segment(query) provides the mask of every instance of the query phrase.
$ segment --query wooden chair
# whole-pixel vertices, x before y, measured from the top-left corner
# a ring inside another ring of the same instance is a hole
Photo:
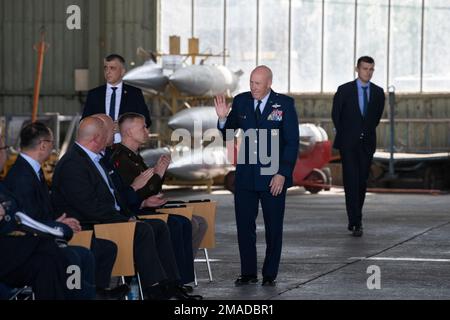
[[[208,223],[208,227],[204,237],[200,245],[200,248],[203,249],[207,266],[209,277],[211,283],[213,279],[208,252],[208,249],[215,248],[216,243],[215,238],[215,218],[216,214],[217,202],[213,201],[206,200],[202,201],[191,200],[191,201],[184,203],[187,207],[193,207],[193,214],[203,217]],[[195,284],[197,287],[197,278],[195,274]]]
[[[72,238],[69,242],[68,244],[74,246],[79,246],[84,247],[90,250],[93,233],[93,231],[91,230],[86,230],[75,233],[74,234]]]
[[[184,205],[170,206],[165,208],[157,209],[156,211],[160,213],[168,214],[173,215],[178,215],[183,216],[189,219],[190,220],[192,220],[192,217],[194,209],[192,207],[188,207],[183,204]]]
[[[125,283],[125,276],[137,276],[140,297],[143,301],[143,293],[139,273],[135,270],[134,259],[134,237],[136,222],[123,222],[125,223],[103,224],[98,224],[94,226],[95,234],[96,238],[106,239],[112,241],[117,245],[118,249],[116,260],[112,272],[112,276],[117,276],[121,277],[123,283]]]
[[[208,249],[215,248],[216,244],[215,237],[215,220],[216,214],[217,202],[213,201],[189,201],[184,204],[189,207],[193,207],[193,214],[203,217],[208,223],[208,228],[204,237],[200,245],[200,248]]]
[[[150,215],[143,215],[137,216],[141,219],[159,219],[167,223],[168,215],[169,214],[154,214]]]

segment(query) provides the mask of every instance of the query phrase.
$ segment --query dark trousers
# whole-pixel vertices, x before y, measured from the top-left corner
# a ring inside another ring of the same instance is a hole
[[[278,271],[282,247],[283,222],[285,205],[286,189],[279,195],[275,197],[268,191],[254,191],[250,190],[236,189],[234,196],[236,221],[241,264],[241,275],[257,275],[256,227],[256,220],[258,213],[258,205],[260,200],[261,202],[265,227],[266,252],[262,272],[263,277],[269,277],[276,278]]]
[[[69,283],[74,284],[76,280],[70,278],[77,275],[76,271],[73,269],[67,269],[66,271],[68,280],[63,284],[67,291],[67,299],[84,300],[95,299],[95,260],[94,256],[90,250],[79,246],[68,246],[61,249],[67,260],[68,267],[75,266],[79,267],[80,275],[80,287],[69,287]]]
[[[136,268],[140,275],[142,286],[146,288],[164,280],[180,281],[180,277],[173,252],[169,229],[165,222],[157,219],[151,219],[147,220],[137,221],[136,226],[134,240],[134,256]]]
[[[65,256],[55,243],[53,239],[42,239],[37,246],[32,255],[28,258],[27,262],[23,264],[18,268],[11,272],[0,280],[11,287],[21,287],[30,284],[37,300],[56,300],[65,299],[67,294],[66,285],[66,272],[67,260]]]
[[[117,246],[114,242],[107,240],[93,237],[91,243],[91,250],[95,258],[95,284],[97,288],[102,289],[109,288],[111,279],[111,275],[114,264],[116,259],[117,253]]]
[[[180,280],[181,284],[186,284],[194,281],[194,267],[192,241],[192,226],[190,220],[184,216],[174,215],[169,215],[167,223],[170,233],[171,240],[174,253],[180,276]]]
[[[345,193],[346,207],[348,218],[348,227],[351,228],[355,226],[358,227],[362,225],[362,210],[365,199],[365,197],[372,158],[373,158],[373,154],[369,154],[365,149],[362,143],[351,149],[340,150],[342,164],[343,180]]]

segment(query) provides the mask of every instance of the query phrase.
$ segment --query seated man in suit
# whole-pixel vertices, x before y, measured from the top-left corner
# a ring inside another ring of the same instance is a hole
[[[190,220],[184,216],[174,215],[169,215],[167,223],[170,231],[171,239],[177,265],[180,272],[181,282],[184,285],[194,281],[194,269],[192,255],[192,226]],[[108,167],[110,174],[113,179],[116,186],[121,185],[124,191],[133,187],[132,192],[135,194],[131,196],[125,196],[128,200],[129,204],[134,203],[128,207],[136,214],[143,215],[155,213],[155,211],[146,204],[151,200],[153,204],[164,199],[158,195],[149,195],[143,198],[140,192],[155,176],[153,169],[146,168],[134,174],[125,184],[118,169],[112,165],[111,159],[111,155],[107,152],[104,158],[104,165]],[[109,139],[107,145],[111,146],[113,142],[114,128],[114,124],[111,118],[104,114],[93,115],[101,119],[109,132]],[[148,170],[152,170],[152,175],[148,181],[144,184],[136,188],[134,181]],[[190,286],[184,286],[189,292],[194,289]],[[111,171],[115,173],[113,177]],[[138,116],[142,115],[132,113]]]
[[[151,121],[148,108],[146,104],[141,90],[135,87],[123,83],[122,79],[126,72],[125,65],[125,61],[123,57],[117,54],[109,54],[104,60],[104,76],[107,83],[106,84],[95,88],[89,91],[87,97],[82,116],[82,118],[100,113],[108,114],[115,122],[121,114],[128,112],[135,112],[141,114],[145,117],[147,126],[150,127]],[[116,134],[114,138],[115,142],[120,142],[120,135]]]
[[[163,221],[154,220],[150,223],[144,223],[137,220],[127,206],[126,200],[122,198],[109,177],[108,172],[100,161],[102,157],[101,153],[105,148],[109,139],[107,131],[102,121],[95,117],[88,117],[81,121],[76,142],[57,164],[53,178],[53,185],[52,200],[57,212],[66,212],[69,216],[77,218],[82,224],[94,223],[112,223],[132,221],[136,221],[136,225],[134,241],[134,256],[136,268],[139,273],[146,297],[150,299],[162,299],[174,297],[181,299],[192,299],[188,295],[181,291],[179,284],[180,277],[174,256],[167,227]]]
[[[75,264],[79,266],[83,273],[93,274],[94,260],[89,250],[82,248],[73,253],[71,261],[68,261],[67,256],[52,238],[35,236],[18,230],[18,226],[14,215],[21,209],[11,192],[0,181],[0,281],[11,287],[31,286],[36,299],[50,300],[74,298],[89,299],[93,297],[93,290],[89,284],[83,281],[80,288],[69,290],[67,285],[68,275],[66,271],[68,266]],[[6,154],[3,139],[0,138],[0,172],[6,160]]]
[[[41,168],[42,164],[49,158],[53,148],[53,135],[50,129],[40,122],[34,122],[23,127],[20,133],[20,144],[21,152],[5,178],[5,183],[8,188],[16,197],[20,203],[23,211],[32,218],[41,222],[49,223],[55,220],[68,226],[75,232],[82,230],[77,219],[67,217],[64,212],[59,218],[55,216],[50,197],[50,193]],[[128,285],[123,285],[113,289],[109,288],[111,273],[117,253],[117,246],[112,242],[107,240],[92,238],[91,249],[96,260],[95,281],[92,278],[92,284],[96,283],[98,299],[119,299],[124,297],[129,290]],[[78,250],[76,247],[70,246],[64,252],[71,256],[74,250]]]
[[[112,162],[126,184],[130,184],[140,173],[148,169],[143,159],[139,153],[140,146],[148,141],[148,128],[145,122],[145,118],[138,114],[134,113],[125,113],[119,119],[119,127],[122,138],[121,143],[114,145],[114,150],[112,156]],[[144,199],[161,192],[165,173],[170,162],[170,155],[162,155],[158,161],[154,169],[154,174],[147,184],[142,188],[136,191],[140,198]],[[196,215],[192,215],[192,232],[191,230],[192,239],[190,249],[186,247],[186,252],[192,251],[193,260],[204,237],[207,229],[207,222],[203,217]]]

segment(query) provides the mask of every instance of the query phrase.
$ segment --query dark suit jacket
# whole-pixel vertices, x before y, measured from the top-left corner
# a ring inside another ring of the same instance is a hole
[[[48,239],[43,239],[31,235],[17,236],[8,236],[9,232],[18,230],[18,226],[14,217],[14,214],[21,209],[18,201],[2,182],[0,182],[0,198],[2,202],[7,202],[8,204],[5,209],[7,215],[1,220],[0,225],[0,279],[7,275],[21,266],[26,263],[42,241],[48,241]],[[55,244],[53,248],[57,248]],[[5,219],[6,216],[9,217]]]
[[[14,164],[8,172],[4,182],[6,186],[12,193],[20,205],[21,210],[30,217],[49,226],[53,227],[57,226],[61,228],[64,233],[64,238],[68,240],[73,236],[73,231],[69,226],[55,221],[58,217],[56,215],[51,202],[49,190],[47,185],[39,180],[36,174],[31,166],[23,157],[19,155]]]
[[[133,112],[141,114],[145,116],[147,127],[151,126],[151,120],[148,108],[146,104],[141,90],[137,88],[124,83],[122,89],[122,93],[119,112],[119,116],[128,112]],[[105,113],[105,100],[107,84],[89,90],[87,97],[82,116],[84,118],[94,114]]]
[[[334,96],[332,111],[332,118],[336,131],[336,135],[334,143],[334,148],[339,149],[350,149],[357,145],[363,140],[364,146],[368,153],[373,154],[376,148],[376,128],[379,123],[384,110],[385,96],[382,88],[370,82],[370,94],[367,117],[363,117],[360,112],[356,80],[340,86]]]
[[[221,131],[226,140],[226,129],[243,129],[244,134],[250,129],[266,129],[265,139],[267,144],[267,154],[270,154],[271,148],[271,138],[279,138],[279,142],[277,151],[279,156],[277,173],[285,177],[285,187],[292,187],[292,175],[298,154],[299,142],[299,125],[294,100],[290,97],[271,91],[270,95],[258,124],[257,123],[254,110],[254,100],[250,92],[241,93],[234,98],[231,111],[228,116],[224,129]],[[270,182],[274,174],[266,175],[261,175],[261,168],[267,168],[274,164],[274,159],[268,164],[261,163],[258,145],[262,143],[263,131],[258,131],[256,138],[257,143],[254,145],[255,138],[245,139],[245,154],[241,144],[239,157],[245,160],[245,164],[239,162],[236,167],[236,177],[235,184],[236,188],[240,188],[259,191],[268,191]],[[253,155],[255,149],[258,155],[256,164],[249,164],[249,161]],[[274,117],[274,112],[282,117]]]
[[[8,189],[4,185],[2,181],[0,181],[0,202],[5,211],[5,215],[0,222],[0,235],[4,235],[9,233],[15,230],[17,226],[14,215],[19,209],[17,202]]]
[[[104,166],[108,170],[108,174],[118,194],[119,200],[121,202],[121,206],[127,207],[127,214],[130,215],[140,214],[140,207],[142,200],[139,196],[137,192],[128,184],[124,183],[122,178],[113,165],[111,159],[112,153],[110,152],[105,154],[101,161]]]
[[[127,211],[126,207],[122,207],[122,211],[117,211],[114,205],[114,199],[106,183],[94,164],[89,157],[78,145],[74,144],[58,163],[55,169],[52,186],[52,203],[58,213],[66,212],[68,215],[77,219],[83,224],[90,222],[105,223],[124,222],[128,221],[130,213]]]
[[[5,211],[5,215],[0,222],[0,235],[5,235],[17,229],[17,225],[14,214],[21,209],[20,208],[16,199],[12,194],[7,188],[1,180],[0,182],[0,201]]]
[[[57,218],[52,207],[48,188],[44,188],[38,177],[31,166],[23,157],[19,155],[14,164],[8,172],[4,182],[8,188],[20,202],[22,209],[28,216],[39,221],[50,221]]]

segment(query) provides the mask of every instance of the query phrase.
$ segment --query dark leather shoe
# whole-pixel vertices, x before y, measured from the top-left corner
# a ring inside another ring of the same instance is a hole
[[[96,291],[96,298],[100,300],[120,300],[124,298],[129,292],[131,288],[126,284],[122,284],[124,285],[120,285],[115,288],[111,289],[110,288],[98,289]]]
[[[357,237],[361,237],[363,234],[363,230],[362,226],[357,226],[359,227],[353,227],[352,236]]]
[[[158,284],[152,286],[145,289],[144,290],[144,299],[147,300],[166,300],[171,299],[172,295],[168,293],[166,289],[163,285]]]
[[[276,286],[276,280],[271,277],[264,277],[263,279],[262,286]]]
[[[187,293],[186,289],[183,288],[183,286],[178,286],[174,288],[173,289],[172,294],[173,292],[173,297],[179,300],[194,300],[198,301],[199,300],[203,300],[203,297],[200,295],[191,295]]]
[[[193,287],[189,285],[184,285],[182,286],[187,293],[192,293],[193,291]]]
[[[235,285],[238,286],[243,285],[254,284],[258,282],[258,280],[257,276],[253,275],[240,275],[235,281]]]

